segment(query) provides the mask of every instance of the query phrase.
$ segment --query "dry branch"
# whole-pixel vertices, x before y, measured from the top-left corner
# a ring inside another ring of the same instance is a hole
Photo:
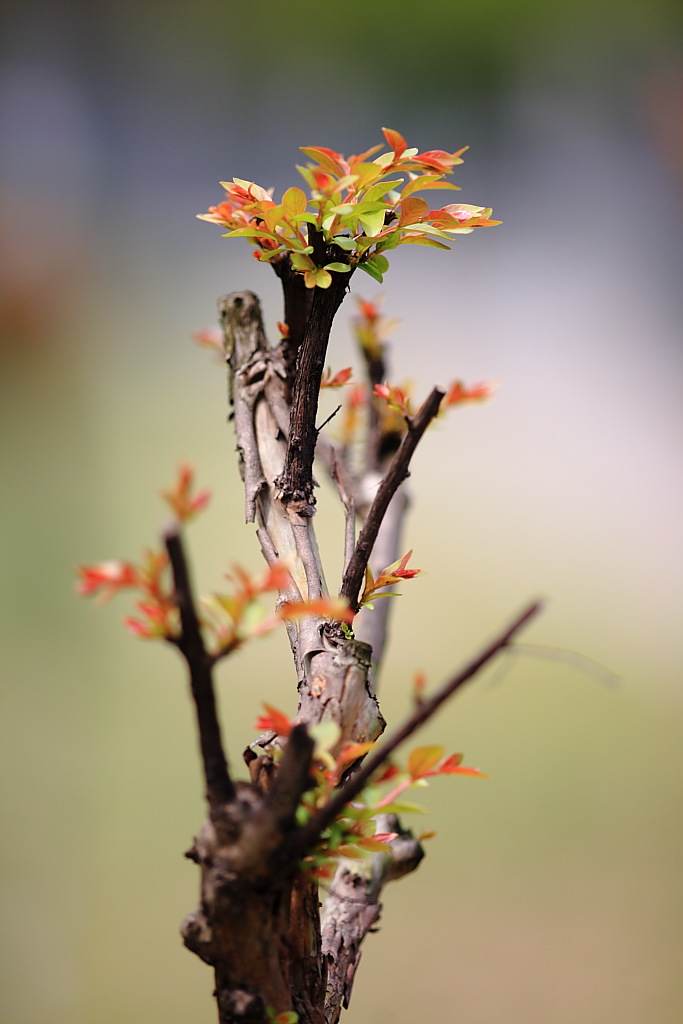
[[[340,595],[348,598],[353,607],[357,607],[358,595],[367,564],[383,520],[392,499],[401,484],[408,476],[410,462],[417,446],[427,428],[437,414],[445,393],[437,388],[434,388],[419,410],[415,417],[407,419],[408,429],[381,482],[369,510],[353,555],[343,577]]]
[[[174,578],[176,604],[179,610],[181,630],[177,645],[185,659],[189,670],[192,694],[195,707],[206,788],[206,798],[212,813],[234,798],[235,790],[228,770],[217,712],[212,672],[213,660],[205,647],[199,623],[184,549],[178,525],[174,524],[164,532],[164,539]]]

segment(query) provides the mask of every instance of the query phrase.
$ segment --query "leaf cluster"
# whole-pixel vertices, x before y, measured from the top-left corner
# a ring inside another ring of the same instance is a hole
[[[462,775],[485,778],[481,770],[462,765],[463,755],[458,753],[445,757],[445,748],[437,744],[415,748],[410,752],[404,768],[392,761],[386,762],[357,797],[348,803],[324,831],[314,849],[305,856],[302,867],[312,877],[320,879],[330,878],[340,857],[358,859],[369,853],[391,853],[390,843],[398,834],[375,831],[377,814],[424,813],[420,805],[397,800],[407,789],[427,786],[427,779],[439,775]],[[376,747],[376,742],[339,744],[341,729],[335,721],[323,721],[307,730],[316,743],[312,761],[312,785],[303,797],[297,813],[297,825],[304,826],[328,802],[347,771]],[[262,745],[277,762],[283,756],[282,743],[290,734],[296,722],[271,705],[263,704],[266,713],[256,721],[256,728],[270,734]],[[421,838],[431,837],[431,832]]]
[[[491,208],[454,203],[434,210],[416,193],[437,189],[458,189],[453,183],[444,180],[461,161],[467,146],[453,153],[437,150],[422,152],[409,147],[401,134],[391,129],[382,129],[389,149],[377,155],[382,143],[357,156],[346,157],[327,147],[302,147],[302,152],[314,162],[297,168],[309,189],[309,196],[299,187],[288,187],[278,204],[272,199],[272,191],[240,177],[221,184],[227,194],[225,200],[198,217],[230,229],[225,237],[245,237],[256,247],[255,256],[266,263],[288,257],[292,268],[303,276],[306,288],[329,288],[333,273],[348,273],[357,267],[381,283],[390,263],[386,252],[408,243],[448,249],[453,236],[500,223],[491,219]],[[339,257],[318,266],[310,235],[313,229]]]

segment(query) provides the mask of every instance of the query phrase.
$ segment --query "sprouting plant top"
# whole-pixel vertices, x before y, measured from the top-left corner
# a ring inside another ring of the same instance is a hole
[[[254,254],[260,261],[271,262],[288,255],[293,269],[304,275],[306,287],[327,288],[332,283],[331,272],[347,273],[357,266],[380,282],[389,265],[385,252],[403,244],[420,244],[448,250],[453,235],[470,233],[474,228],[500,224],[491,218],[492,209],[455,203],[434,210],[415,193],[435,189],[458,189],[445,179],[461,161],[467,146],[453,153],[437,150],[422,152],[408,147],[402,135],[390,129],[382,129],[389,150],[376,156],[381,144],[357,156],[346,157],[326,147],[301,147],[305,155],[315,162],[297,168],[310,190],[310,197],[299,187],[289,187],[278,204],[272,199],[272,191],[240,178],[221,183],[227,198],[198,217],[230,229],[225,237],[247,237],[256,248]],[[310,229],[319,232],[326,245],[336,245],[340,259],[317,266],[311,256],[315,248],[308,242]]]

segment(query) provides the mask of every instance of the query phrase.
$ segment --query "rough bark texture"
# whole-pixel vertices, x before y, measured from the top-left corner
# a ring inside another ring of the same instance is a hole
[[[209,814],[187,856],[201,868],[200,904],[181,926],[185,945],[214,968],[219,1024],[267,1024],[275,1015],[294,1010],[300,1024],[335,1024],[348,1003],[363,941],[380,917],[382,886],[414,870],[424,854],[419,844],[394,816],[381,815],[377,830],[395,833],[390,853],[377,853],[362,862],[340,861],[321,914],[317,884],[301,872],[301,860],[389,754],[454,691],[500,650],[537,609],[534,605],[359,764],[354,765],[328,802],[302,825],[296,812],[309,785],[314,744],[307,727],[330,719],[340,726],[339,748],[347,740],[361,743],[377,739],[385,728],[372,681],[387,631],[384,609],[371,620],[359,618],[361,640],[348,634],[338,624],[310,614],[287,626],[299,692],[297,722],[285,743],[269,734],[244,752],[252,781],[233,783],[223,750],[212,678],[213,662],[204,647],[180,536],[172,532],[165,538],[173,570],[182,629],[176,644],[187,661],[199,731]],[[248,292],[230,295],[221,304],[239,463],[245,487],[245,519],[256,523],[258,539],[266,562],[285,561],[292,577],[278,599],[289,603],[329,595],[315,535],[312,463],[318,432],[315,425],[317,398],[331,322],[347,287],[347,275],[336,274],[329,290],[303,295],[300,277],[283,266],[277,270],[284,287],[290,342],[273,349],[267,345],[257,298]],[[354,474],[329,440],[320,450],[347,510],[345,570],[340,592],[355,604],[367,561],[374,556],[377,570],[396,560],[407,496],[403,485],[413,452],[438,409],[443,394],[435,389],[415,417],[407,421],[403,439],[380,455],[380,438],[368,445],[366,465]],[[364,524],[357,542],[355,536],[356,509]]]

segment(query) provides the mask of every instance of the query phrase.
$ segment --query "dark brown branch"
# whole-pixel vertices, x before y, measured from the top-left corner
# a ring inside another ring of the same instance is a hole
[[[306,288],[303,275],[292,269],[289,255],[285,254],[278,259],[272,262],[271,265],[282,284],[284,304],[284,321],[289,330],[288,336],[282,340],[280,347],[286,372],[288,396],[290,398],[294,379],[298,351],[303,340],[310,315],[313,298],[313,290]]]
[[[348,288],[350,273],[332,273],[332,282],[327,290],[315,287],[311,309],[303,340],[299,349],[294,383],[286,459],[280,481],[281,494],[285,504],[296,502],[298,513],[310,516],[314,511],[312,468],[317,437],[316,421],[320,386],[333,319]],[[344,259],[335,246],[323,247],[323,251],[312,256],[322,263]]]
[[[298,723],[292,730],[287,742],[281,764],[272,781],[266,800],[267,805],[273,814],[277,825],[283,832],[288,830],[293,824],[296,811],[303,794],[313,783],[310,774],[310,766],[315,744],[304,723]]]
[[[222,742],[220,724],[218,719],[212,673],[213,659],[205,647],[199,623],[185,554],[178,524],[174,523],[164,531],[164,541],[171,565],[175,588],[175,599],[180,618],[181,632],[177,645],[185,659],[189,670],[192,695],[195,706],[206,787],[206,798],[212,812],[234,799],[235,791],[228,769]]]
[[[376,495],[372,502],[349,565],[344,574],[339,595],[347,598],[352,606],[357,610],[359,592],[369,558],[382,522],[392,498],[400,485],[409,475],[409,465],[413,454],[427,427],[437,414],[444,395],[444,391],[434,388],[416,415],[408,421],[408,429],[381,482]]]
[[[410,717],[379,746],[369,754],[360,767],[334,795],[330,800],[295,836],[297,856],[312,848],[324,830],[363,789],[372,775],[386,762],[396,749],[430,718],[445,702],[482,669],[494,656],[507,647],[513,638],[542,608],[542,601],[535,601],[519,614],[509,626],[462,669],[442,686],[432,697],[420,703]]]

